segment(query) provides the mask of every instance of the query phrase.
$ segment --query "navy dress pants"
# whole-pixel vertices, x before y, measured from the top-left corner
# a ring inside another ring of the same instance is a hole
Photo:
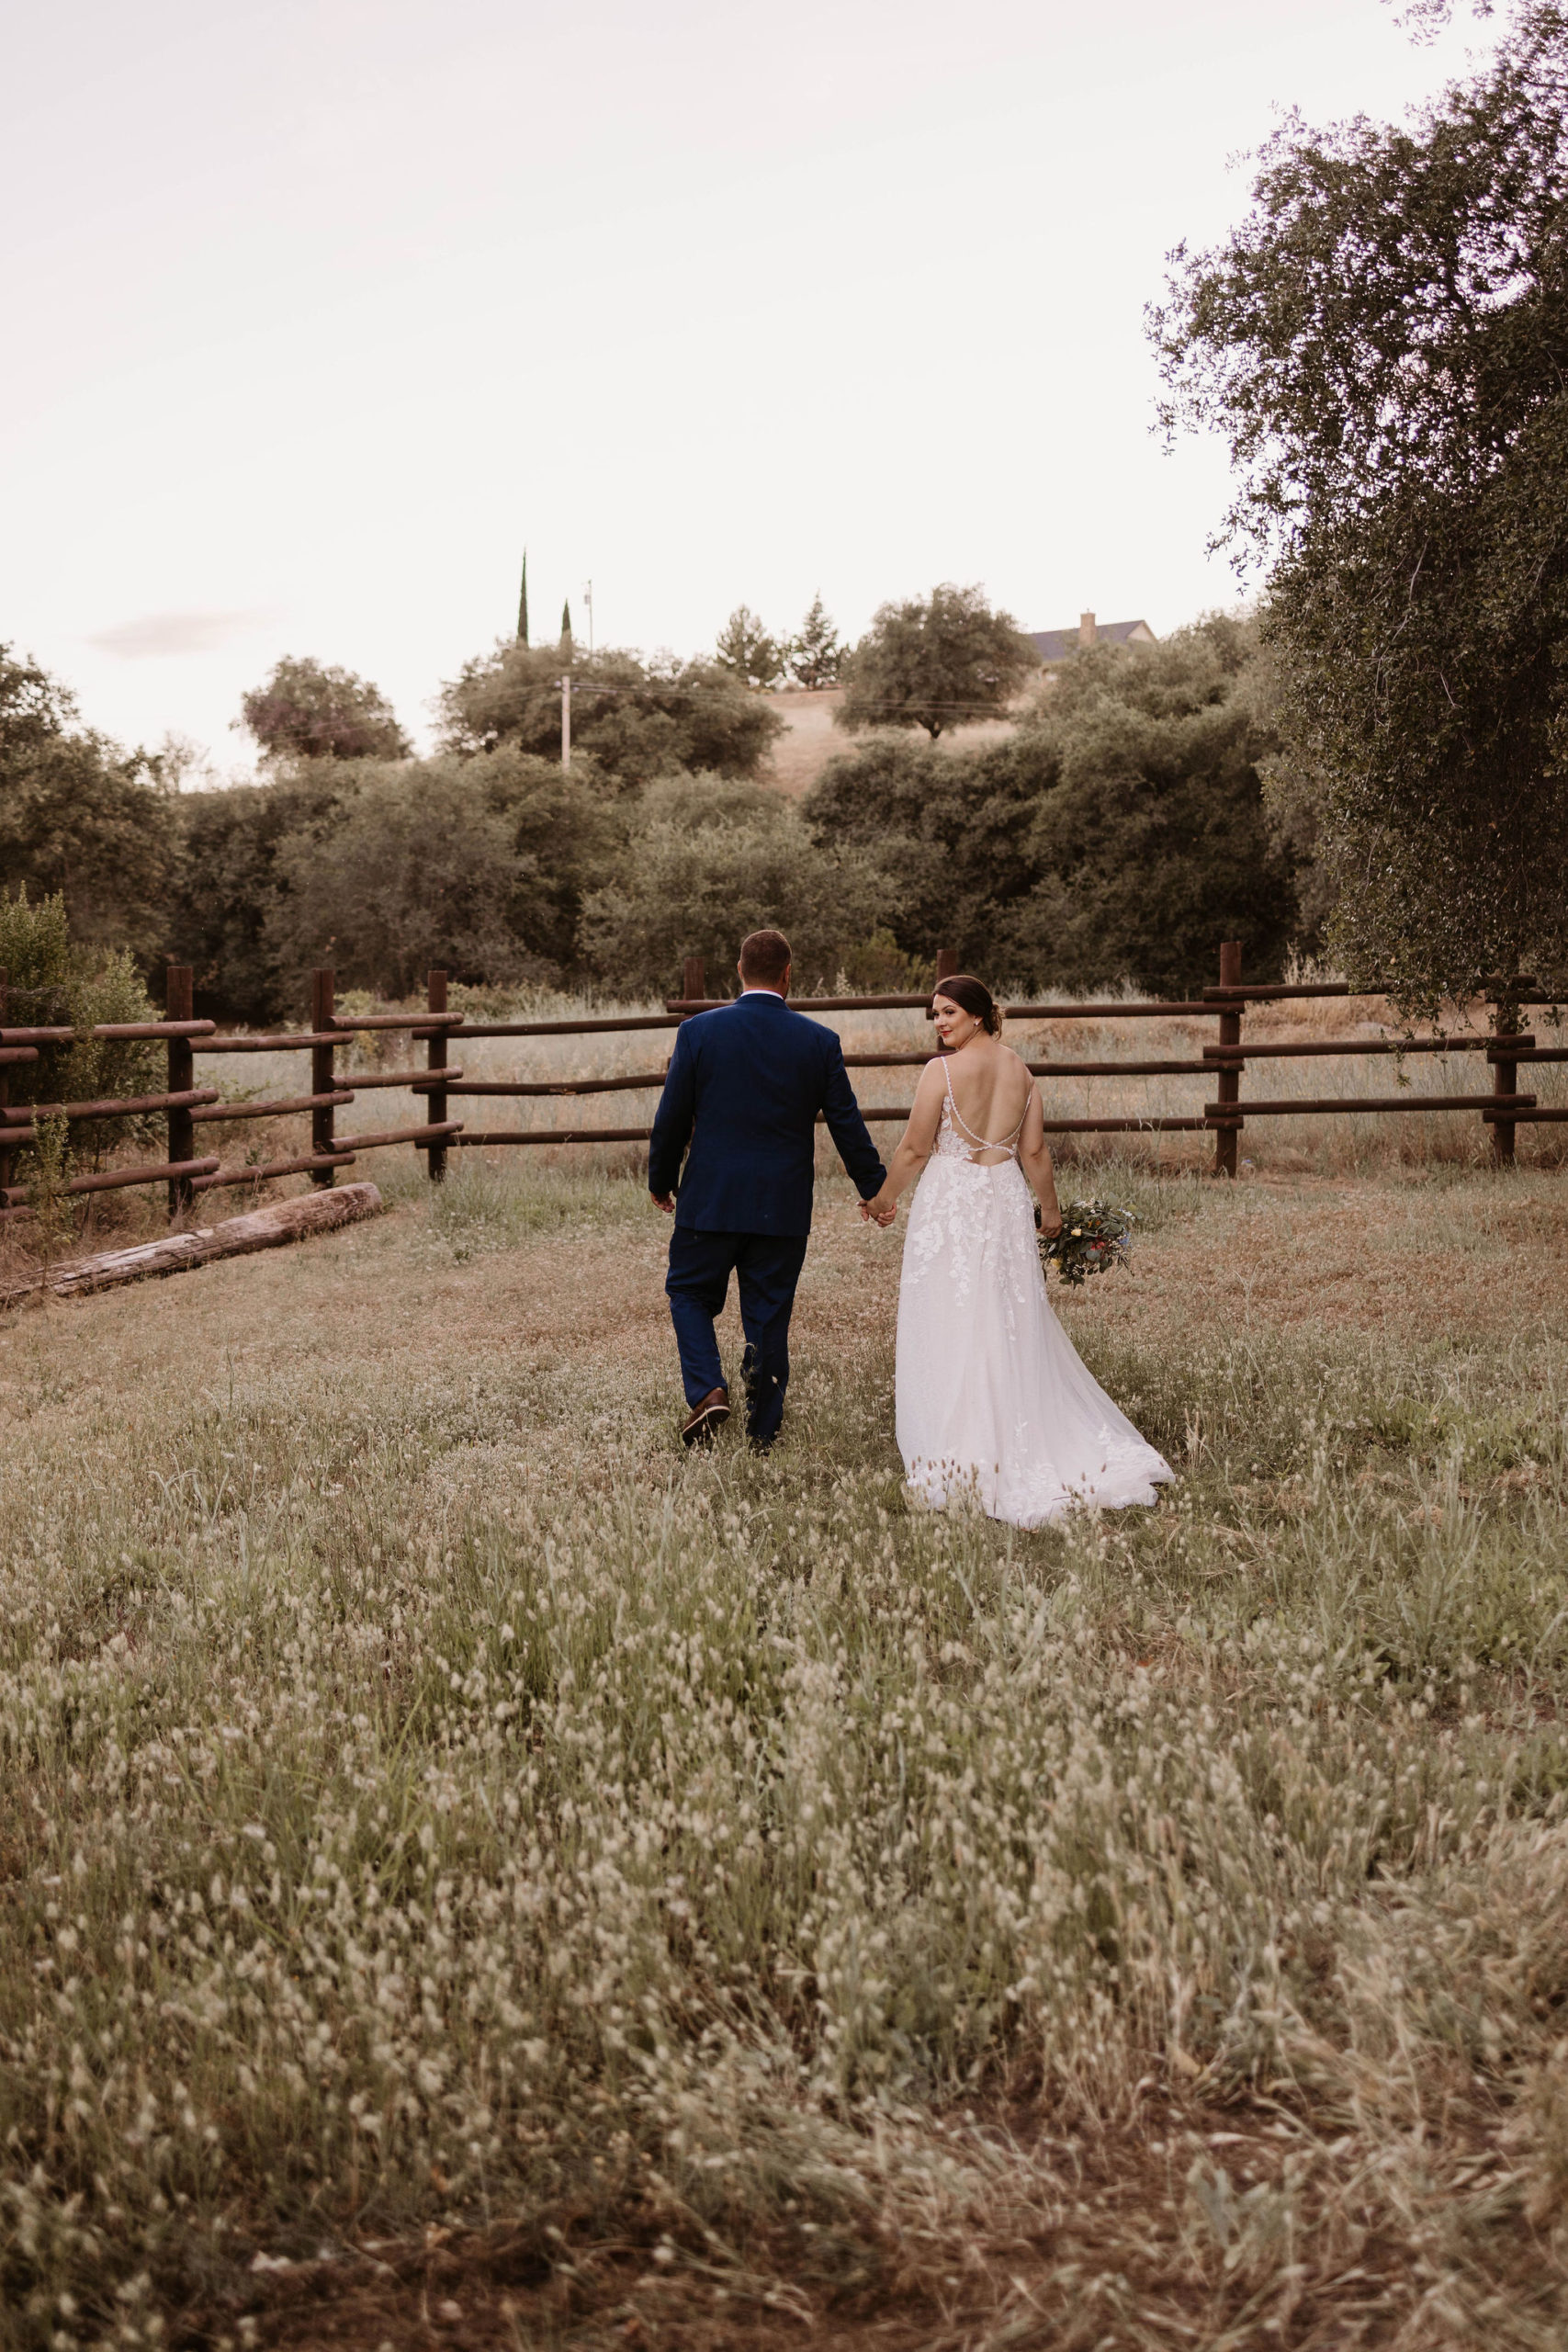
[[[789,1370],[787,1346],[790,1316],[808,1237],[703,1231],[677,1225],[671,1234],[667,1287],[687,1404],[694,1407],[724,1381],[714,1321],[724,1308],[731,1271],[736,1272],[745,1346],[742,1372],[749,1434],[761,1444],[771,1442],[781,1423]]]

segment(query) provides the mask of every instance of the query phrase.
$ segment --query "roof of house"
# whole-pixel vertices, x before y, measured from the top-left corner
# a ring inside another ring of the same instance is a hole
[[[1036,649],[1043,662],[1047,664],[1067,659],[1080,649],[1080,633],[1077,625],[1067,628],[1026,633]],[[1095,644],[1125,644],[1132,641],[1156,641],[1145,620],[1134,619],[1111,623],[1096,623]]]

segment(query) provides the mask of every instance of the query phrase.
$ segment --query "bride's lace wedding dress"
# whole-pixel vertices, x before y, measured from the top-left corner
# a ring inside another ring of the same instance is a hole
[[[1077,1503],[1110,1509],[1155,1502],[1156,1484],[1175,1475],[1094,1381],[1063,1330],[1046,1296],[1030,1188],[1016,1158],[1019,1129],[996,1144],[970,1133],[955,1109],[949,1078],[933,1155],[923,1170],[909,1214],[902,1267],[897,1340],[897,1436],[911,1489],[932,1507],[971,1499],[994,1518],[1030,1529],[1058,1516]],[[976,1153],[1007,1149],[1007,1159],[987,1165]]]

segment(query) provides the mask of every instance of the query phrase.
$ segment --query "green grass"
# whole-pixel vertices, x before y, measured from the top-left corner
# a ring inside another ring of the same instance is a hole
[[[425,1211],[428,1232],[456,1265],[539,1238],[585,1225],[646,1224],[648,1211],[644,1188],[610,1166],[510,1168],[479,1153],[454,1152],[444,1184],[431,1188],[423,1163],[398,1156],[375,1168],[374,1180],[387,1201],[416,1204]]]
[[[706,2325],[720,2290],[737,2312],[925,2313],[923,2340],[1077,2346],[1560,2345],[1567,2324],[1568,1726],[1567,1338],[1546,1324],[1501,1348],[1268,1325],[1156,1346],[1083,1320],[1090,1364],[1185,1474],[1161,1509],[1021,1535],[973,1519],[910,1515],[891,1442],[889,1336],[800,1355],[787,1444],[760,1463],[732,1442],[693,1462],[674,1453],[661,1347],[437,1362],[412,1338],[372,1360],[344,1344],[394,1286],[495,1278],[544,1247],[643,1248],[648,1211],[635,1184],[467,1164],[342,1260],[307,1252],[265,1274],[273,1314],[333,1290],[326,1341],[251,1361],[218,1306],[177,1325],[186,1385],[101,1385],[93,1336],[134,1299],[13,1318],[7,1338],[27,1404],[7,1444],[0,1556],[0,2343],[18,2346],[266,2340],[281,2261],[361,2278],[366,2248],[445,2230],[526,2233],[539,2278],[580,2278],[580,2324]],[[1195,1225],[1288,1216],[1289,1204],[1116,1173],[1176,1280]]]

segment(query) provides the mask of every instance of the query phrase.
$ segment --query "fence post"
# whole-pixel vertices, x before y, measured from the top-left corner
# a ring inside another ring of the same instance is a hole
[[[1237,1172],[1237,1130],[1234,1125],[1216,1129],[1214,1174],[1234,1179]],[[1223,942],[1220,952],[1220,987],[1235,988],[1241,984],[1241,942]],[[1241,1040],[1241,1008],[1237,1007],[1220,1011],[1218,1041],[1221,1047],[1239,1046]],[[1240,1071],[1222,1069],[1218,1074],[1217,1100],[1222,1109],[1239,1101]]]
[[[333,1025],[335,997],[335,974],[333,968],[319,968],[312,973],[310,1027],[313,1035],[329,1031]],[[334,1072],[335,1039],[311,1048],[311,1094],[331,1093],[337,1086]],[[335,1148],[335,1109],[329,1105],[315,1108],[311,1114],[311,1154],[332,1153]],[[330,1188],[335,1183],[335,1169],[331,1167],[310,1170],[311,1182],[317,1186]]]
[[[1516,1123],[1498,1119],[1491,1122],[1493,1166],[1513,1167],[1516,1155]],[[1498,1036],[1517,1035],[1520,1027],[1520,1012],[1517,1000],[1505,991],[1495,1001],[1494,1034]],[[1517,1090],[1517,1061],[1510,1057],[1493,1061],[1493,1095],[1513,1095]]]
[[[683,965],[682,997],[686,1001],[701,1001],[705,998],[705,966],[704,957],[699,956],[686,956]]]
[[[448,971],[443,967],[429,970],[427,985],[427,1007],[434,1014],[447,1012]],[[427,1175],[432,1183],[444,1182],[446,1170],[446,1142],[444,1138],[431,1141],[427,1148]],[[449,1034],[445,1030],[431,1035],[427,1042],[427,1068],[445,1069],[448,1059]],[[442,1123],[447,1118],[447,1095],[445,1084],[431,1090],[427,1099],[426,1121],[431,1124]]]
[[[171,1022],[193,1020],[194,972],[190,967],[170,965],[166,972],[165,1018]],[[194,1127],[189,1108],[171,1108],[167,1114],[167,1154],[170,1163],[186,1163],[195,1159]],[[194,1083],[194,1054],[190,1039],[170,1037],[167,1042],[167,1090],[171,1094],[192,1090]],[[194,1200],[193,1182],[187,1175],[170,1179],[168,1186],[168,1214],[171,1221],[189,1209]]]
[[[942,979],[954,976],[959,971],[959,963],[956,951],[947,948],[939,947],[936,956],[936,980],[939,984]]]

